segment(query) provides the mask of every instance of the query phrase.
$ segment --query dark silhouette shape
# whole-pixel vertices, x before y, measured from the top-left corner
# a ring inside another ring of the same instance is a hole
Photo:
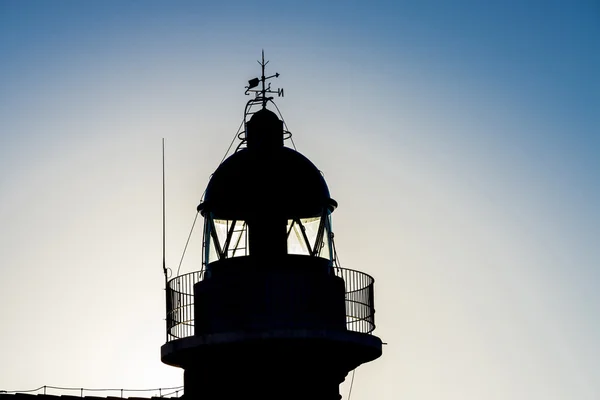
[[[270,85],[265,87],[264,60],[263,54],[262,77],[249,81],[247,92],[262,82],[262,88],[249,103],[261,105],[261,109],[253,114],[247,124],[244,148],[240,148],[217,168],[208,185],[204,200],[197,208],[205,219],[204,270],[174,278],[167,285],[167,343],[161,348],[162,362],[184,369],[185,397],[203,399],[339,399],[339,385],[348,373],[361,364],[379,358],[382,350],[381,339],[370,334],[374,328],[373,279],[364,273],[340,268],[335,259],[335,249],[331,227],[331,214],[337,206],[322,175],[312,162],[295,150],[284,147],[284,123],[266,107]]]

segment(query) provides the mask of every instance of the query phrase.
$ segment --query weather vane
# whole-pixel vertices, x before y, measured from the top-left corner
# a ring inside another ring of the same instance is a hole
[[[254,78],[248,81],[249,85],[245,87],[246,89],[245,94],[248,95],[251,93],[255,93],[255,100],[262,101],[262,107],[265,108],[268,101],[273,99],[273,97],[267,97],[267,94],[277,93],[278,97],[284,97],[284,90],[281,88],[272,91],[270,82],[266,86],[266,81],[272,78],[278,78],[280,74],[276,73],[270,76],[265,76],[265,68],[269,61],[265,61],[264,54],[264,49],[262,52],[262,61],[258,61],[259,65],[261,65],[262,73],[261,78]],[[262,89],[254,89],[260,84],[258,83],[262,83]]]

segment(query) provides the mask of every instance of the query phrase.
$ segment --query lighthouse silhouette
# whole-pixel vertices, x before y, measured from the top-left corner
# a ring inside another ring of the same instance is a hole
[[[163,363],[184,369],[184,397],[188,399],[219,400],[240,399],[340,400],[339,386],[350,371],[379,357],[382,352],[382,341],[374,334],[374,279],[363,272],[341,268],[336,254],[332,224],[332,214],[337,206],[319,169],[307,157],[284,145],[291,136],[278,116],[266,107],[274,102],[271,94],[283,95],[283,89],[271,90],[269,80],[280,75],[265,76],[264,52],[261,77],[250,80],[245,93],[254,96],[246,105],[244,127],[237,150],[222,162],[211,177],[198,211],[204,217],[203,264],[199,271],[177,276],[167,281],[166,293],[167,317],[167,340],[160,350]]]

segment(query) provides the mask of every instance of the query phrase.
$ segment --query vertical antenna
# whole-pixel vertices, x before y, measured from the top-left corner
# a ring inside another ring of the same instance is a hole
[[[163,270],[165,277],[165,285],[168,279],[167,275],[166,260],[166,236],[165,219],[166,221],[165,213],[166,215],[165,208],[165,140],[166,139],[162,138],[162,243],[162,262]]]
[[[167,320],[166,340],[169,341],[169,334],[171,326],[169,312],[172,308],[170,300],[170,294],[168,286],[168,272],[166,266],[166,226],[165,219],[166,221],[165,200],[165,140],[166,139],[162,138],[162,239],[163,243],[162,250],[162,264],[165,282],[165,296],[167,315],[166,322]]]

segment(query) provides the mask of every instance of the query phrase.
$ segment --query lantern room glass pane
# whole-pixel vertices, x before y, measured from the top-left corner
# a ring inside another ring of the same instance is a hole
[[[311,255],[320,223],[321,217],[316,218],[293,220],[288,220],[287,226],[288,238],[288,254]]]
[[[293,219],[288,220],[287,227],[288,236],[287,243],[288,254],[295,254],[312,256],[316,256],[327,259],[332,260],[332,251],[330,221],[330,214],[328,210],[324,215],[317,217]]]
[[[205,263],[209,263],[224,258],[228,258],[239,257],[248,255],[248,239],[247,235],[248,231],[247,225],[245,221],[237,220],[229,220],[213,219],[212,216],[208,216],[205,228]]]
[[[286,228],[287,236],[287,253],[308,256],[315,256],[333,261],[331,226],[331,213],[326,209],[321,216],[305,218],[288,219]],[[247,222],[240,220],[234,220],[214,219],[212,215],[208,215],[205,220],[204,241],[204,263],[208,264],[221,259],[246,256],[250,255],[248,236],[249,232]]]

